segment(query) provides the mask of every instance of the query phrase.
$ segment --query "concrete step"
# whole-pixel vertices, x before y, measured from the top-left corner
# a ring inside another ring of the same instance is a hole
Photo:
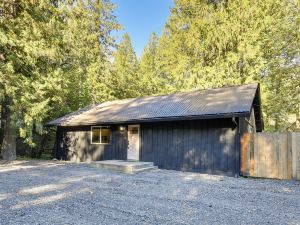
[[[146,167],[132,170],[131,174],[132,173],[136,173],[145,172],[158,169],[158,167],[156,166],[152,166],[150,167]]]
[[[90,163],[90,165],[98,168],[107,169],[120,172],[127,173],[135,173],[144,172],[156,169],[158,168],[152,164],[154,163],[150,162],[128,161],[120,160],[106,160],[104,161],[95,161]]]

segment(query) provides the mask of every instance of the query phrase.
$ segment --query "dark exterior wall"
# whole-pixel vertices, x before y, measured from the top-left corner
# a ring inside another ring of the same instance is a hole
[[[55,154],[57,159],[71,160],[80,161],[105,160],[116,159],[126,159],[127,155],[127,148],[128,144],[127,135],[127,131],[120,131],[116,125],[111,126],[111,144],[91,144],[91,126],[65,127],[58,127],[55,148]]]
[[[141,124],[141,139],[140,160],[154,162],[159,168],[217,174],[224,174],[232,176],[239,173],[239,152],[240,146],[238,128],[233,122],[231,118],[227,119],[202,120],[188,121],[165,122],[155,123],[147,123]]]
[[[152,162],[160,168],[196,172],[215,174],[221,174],[233,176],[239,174],[240,140],[240,136],[238,126],[233,122],[231,118],[226,119],[195,120],[187,121],[160,122],[152,123],[144,123],[140,124],[140,161],[147,161]],[[127,156],[128,141],[127,136],[127,130],[119,132],[118,125],[111,126],[112,131],[111,144],[107,145],[97,145],[91,144],[91,126],[71,127],[58,127],[57,133],[56,154],[56,158],[61,159],[68,159],[80,161],[120,159],[126,160]]]

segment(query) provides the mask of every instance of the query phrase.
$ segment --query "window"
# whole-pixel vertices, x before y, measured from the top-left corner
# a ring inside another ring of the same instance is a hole
[[[130,129],[130,133],[133,134],[138,134],[138,127],[133,127]]]
[[[111,129],[109,127],[93,126],[91,129],[92,140],[92,144],[108,144],[110,143],[111,135]]]

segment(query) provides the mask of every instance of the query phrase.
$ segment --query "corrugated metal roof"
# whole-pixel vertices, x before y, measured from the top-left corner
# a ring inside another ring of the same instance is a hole
[[[145,97],[111,101],[89,106],[52,121],[46,124],[48,126],[67,126],[88,125],[116,123],[123,123],[137,121],[147,121],[169,119],[169,120],[182,119],[189,117],[201,118],[213,118],[231,116],[235,114],[249,114],[258,86],[258,84],[249,84],[245,85],[226,87],[214,89],[202,90],[166,95]]]

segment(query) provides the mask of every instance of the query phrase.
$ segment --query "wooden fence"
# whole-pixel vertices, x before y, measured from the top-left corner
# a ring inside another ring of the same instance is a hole
[[[245,176],[266,178],[289,179],[296,179],[300,180],[300,132],[286,132],[284,133],[248,133],[243,135],[241,142],[241,174]]]

